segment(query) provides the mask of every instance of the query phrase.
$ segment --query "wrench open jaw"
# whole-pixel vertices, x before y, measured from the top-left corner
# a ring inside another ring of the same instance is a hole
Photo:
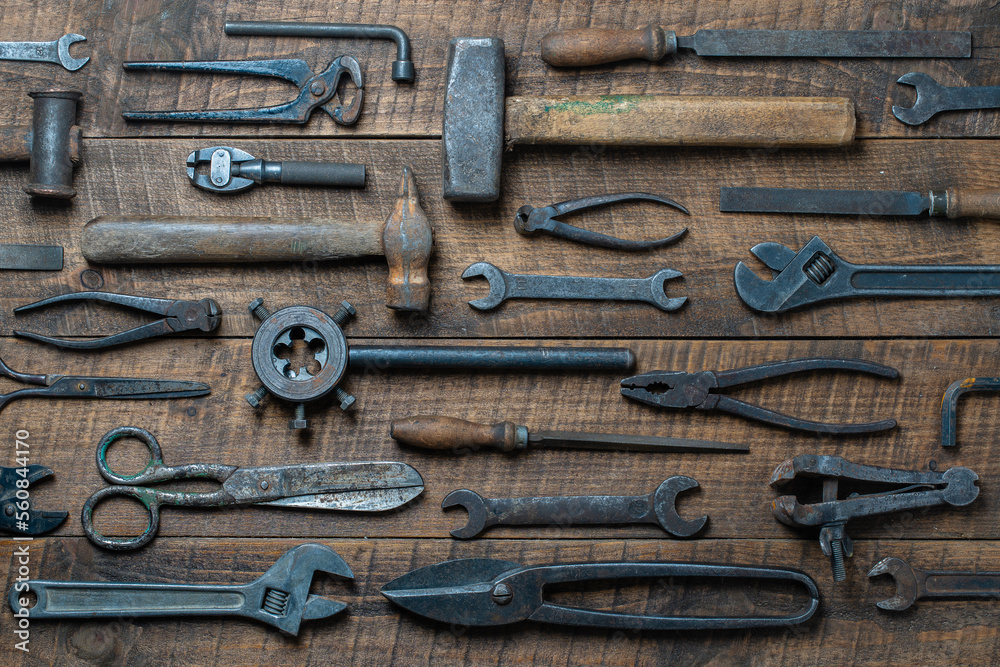
[[[468,518],[465,526],[451,531],[452,536],[461,539],[473,538],[493,525],[616,525],[650,523],[657,524],[674,537],[690,537],[701,531],[708,522],[708,515],[686,521],[676,512],[676,499],[680,493],[700,486],[693,478],[678,475],[665,479],[649,496],[598,496],[534,497],[487,499],[469,489],[459,489],[448,494],[442,502],[442,511],[460,506],[468,512]]]
[[[561,299],[634,301],[647,303],[667,312],[679,309],[686,301],[686,297],[666,297],[665,282],[683,275],[674,269],[662,269],[645,279],[630,279],[576,276],[560,276],[511,274],[487,262],[475,262],[462,273],[462,279],[485,277],[490,288],[487,296],[469,302],[470,306],[479,310],[492,310],[508,299]]]
[[[56,41],[59,61],[62,66],[69,71],[75,71],[81,69],[90,59],[90,57],[80,58],[72,57],[69,51],[70,46],[78,42],[86,41],[86,37],[79,34],[65,34]]]
[[[1000,86],[962,86],[950,87],[941,85],[926,73],[910,72],[897,79],[897,83],[913,86],[916,90],[916,98],[913,105],[908,108],[897,105],[892,107],[893,114],[901,122],[911,125],[919,125],[927,121],[940,112],[947,111],[986,109],[1000,108]]]
[[[905,561],[895,557],[887,557],[876,563],[868,573],[869,578],[888,574],[893,580],[896,586],[896,592],[894,596],[875,603],[879,608],[891,611],[902,611],[913,605],[917,598],[917,582],[912,569]]]
[[[902,611],[910,607],[919,599],[947,599],[1000,598],[1000,573],[996,572],[929,571],[910,567],[905,561],[895,557],[887,557],[878,562],[868,574],[869,578],[887,574],[894,580],[896,587],[896,595],[876,603],[879,608],[889,611]]]

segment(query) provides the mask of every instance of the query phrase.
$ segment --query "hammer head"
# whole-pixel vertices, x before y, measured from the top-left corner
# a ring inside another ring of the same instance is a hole
[[[494,38],[454,38],[449,43],[442,138],[443,197],[452,201],[487,202],[496,201],[499,197],[502,152],[504,148],[504,98],[505,76],[504,41]]]
[[[394,310],[407,311],[425,311],[429,308],[430,287],[427,269],[433,246],[433,234],[428,218],[420,206],[416,183],[411,167],[404,166],[397,200],[393,211],[386,220],[383,232],[383,249],[389,268],[386,305]]]
[[[80,131],[74,125],[76,119],[78,102],[82,97],[82,93],[74,90],[53,90],[29,92],[34,101],[29,183],[25,188],[26,193],[37,197],[61,199],[72,199],[76,193],[72,186],[74,157],[78,156]]]

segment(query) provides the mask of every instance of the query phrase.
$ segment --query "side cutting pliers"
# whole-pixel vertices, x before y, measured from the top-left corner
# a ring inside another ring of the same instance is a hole
[[[91,340],[66,340],[29,332],[15,330],[13,335],[51,344],[63,349],[91,350],[105,348],[134,342],[148,338],[174,333],[198,330],[209,333],[219,326],[222,314],[219,304],[209,297],[198,301],[175,300],[102,292],[86,291],[52,297],[14,309],[15,315],[56,303],[95,300],[124,306],[152,314],[163,315],[162,319],[116,334]]]
[[[821,370],[839,370],[856,371],[893,379],[898,378],[898,370],[887,366],[857,359],[820,358],[804,358],[770,363],[730,370],[696,372],[654,371],[626,378],[621,381],[621,395],[655,407],[717,410],[786,428],[821,433],[850,434],[875,432],[895,428],[896,420],[890,419],[867,423],[851,424],[818,422],[792,417],[715,392],[722,389],[799,372]]]
[[[34,510],[30,495],[18,498],[19,487],[18,483],[23,480],[30,488],[37,482],[54,474],[52,470],[42,465],[34,464],[20,467],[0,467],[0,530],[23,535],[38,535],[52,530],[59,526],[67,517],[67,512]]]

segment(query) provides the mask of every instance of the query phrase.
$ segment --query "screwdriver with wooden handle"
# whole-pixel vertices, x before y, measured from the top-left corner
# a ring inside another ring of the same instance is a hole
[[[531,447],[653,452],[711,452],[744,453],[749,451],[748,446],[731,443],[679,438],[624,434],[550,431],[529,432],[526,426],[507,421],[488,425],[445,416],[421,415],[391,421],[390,436],[401,443],[426,449],[458,452],[465,450],[494,449],[505,452],[519,451]]]

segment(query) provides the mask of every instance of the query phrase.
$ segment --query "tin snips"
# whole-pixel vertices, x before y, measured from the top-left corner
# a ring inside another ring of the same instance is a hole
[[[845,524],[851,519],[947,504],[956,507],[966,506],[974,501],[979,493],[977,473],[966,467],[953,467],[942,472],[893,469],[853,463],[837,456],[815,455],[799,455],[780,464],[771,476],[770,485],[778,490],[798,478],[821,480],[822,502],[812,504],[800,503],[794,495],[783,495],[773,500],[773,514],[778,521],[793,527],[820,527],[819,541],[823,553],[831,558],[835,582],[847,578],[843,559],[852,555],[854,546],[845,531]],[[837,499],[841,481],[854,487],[870,486],[874,492],[862,494],[854,491],[847,498]]]

